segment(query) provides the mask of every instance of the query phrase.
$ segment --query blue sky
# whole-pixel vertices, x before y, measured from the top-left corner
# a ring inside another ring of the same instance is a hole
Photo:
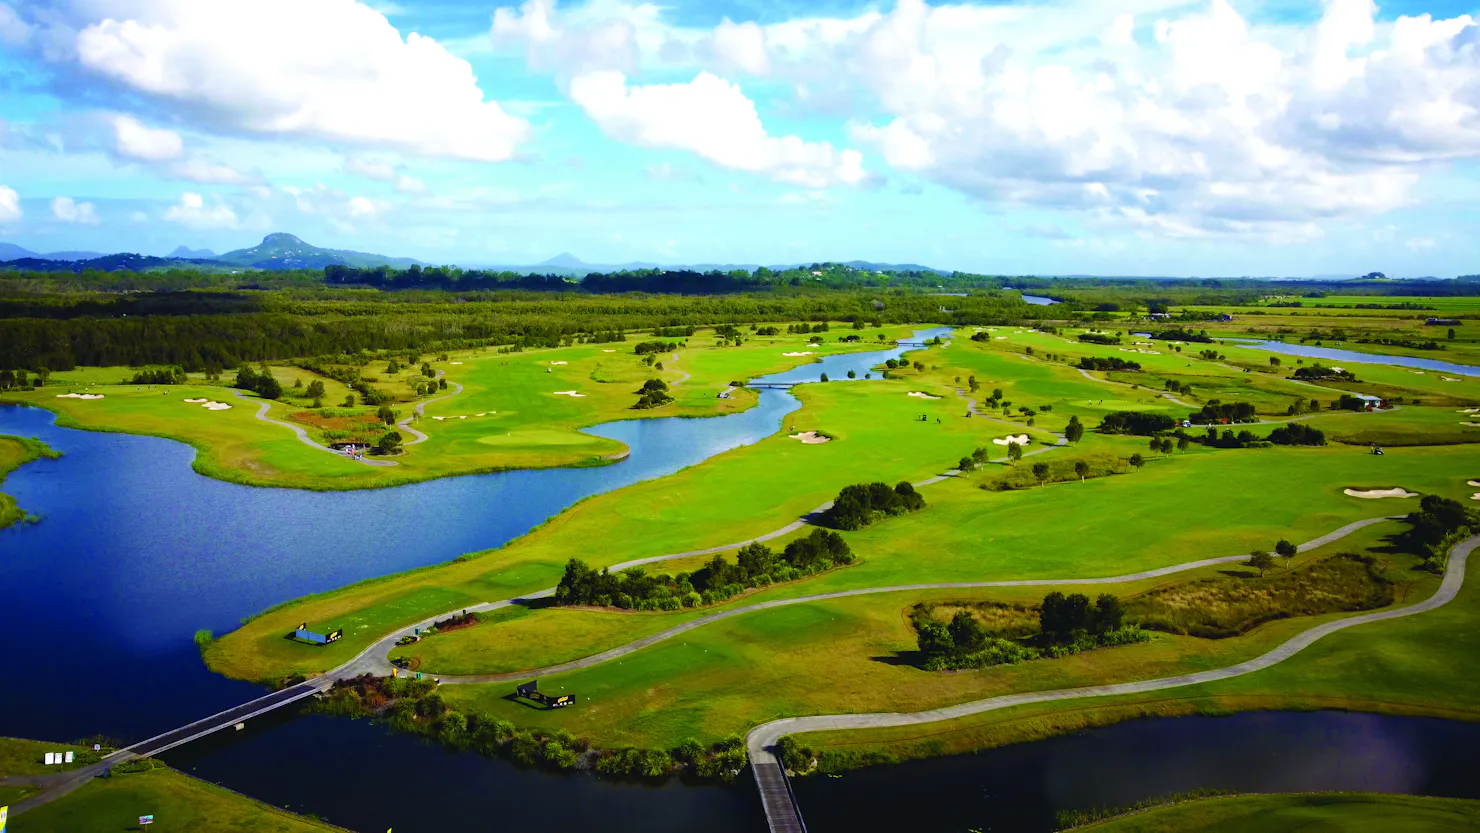
[[[283,230],[320,245],[410,256],[431,262],[530,264],[567,250],[589,262],[783,262],[859,258],[1008,274],[1296,275],[1358,273],[1449,276],[1480,271],[1474,239],[1480,128],[1480,9],[1467,2],[1080,0],[943,4],[738,1],[650,4],[613,0],[520,3],[317,0],[0,0],[0,239],[32,249],[167,252],[178,245],[227,251]]]

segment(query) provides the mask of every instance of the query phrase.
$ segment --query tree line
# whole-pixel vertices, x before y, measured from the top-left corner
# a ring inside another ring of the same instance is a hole
[[[808,536],[792,541],[779,554],[760,542],[741,547],[733,564],[718,553],[704,566],[690,573],[650,575],[640,566],[613,574],[607,569],[595,570],[579,559],[570,559],[556,589],[555,600],[558,605],[588,605],[645,611],[662,610],[669,611],[717,604],[753,588],[789,581],[855,562],[851,549],[841,535],[826,529],[814,529]]]
[[[917,511],[925,506],[924,499],[909,482],[901,482],[891,489],[887,484],[880,482],[851,485],[842,489],[830,508],[823,513],[821,521],[828,526],[843,530],[857,530],[883,517]]]

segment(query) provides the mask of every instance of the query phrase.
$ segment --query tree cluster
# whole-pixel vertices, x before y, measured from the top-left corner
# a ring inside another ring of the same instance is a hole
[[[1178,424],[1173,418],[1165,414],[1128,411],[1117,411],[1105,415],[1098,429],[1100,433],[1113,434],[1128,434],[1148,436],[1172,429]]]
[[[1303,423],[1295,422],[1275,428],[1268,437],[1269,442],[1281,445],[1321,446],[1326,444],[1326,439],[1324,433],[1318,429]]]
[[[605,569],[597,571],[578,559],[570,559],[556,589],[555,600],[559,605],[588,605],[640,610],[676,610],[716,604],[750,589],[793,580],[854,562],[854,556],[843,537],[829,530],[814,529],[809,536],[792,541],[779,554],[762,543],[752,543],[740,549],[734,564],[717,554],[704,566],[690,573],[649,575],[643,568],[637,567],[614,574]]]
[[[1117,345],[1122,343],[1122,339],[1118,336],[1103,333],[1089,332],[1079,334],[1078,339],[1082,342],[1103,345]]]
[[[1119,371],[1134,372],[1139,371],[1143,368],[1138,362],[1122,359],[1118,357],[1081,357],[1078,364],[1081,369],[1099,371]]]
[[[250,365],[244,364],[238,369],[234,387],[255,392],[264,399],[276,400],[282,396],[283,390],[281,384],[264,368],[260,373],[254,370]]]
[[[849,530],[859,529],[882,517],[917,511],[925,506],[924,499],[909,482],[900,482],[893,489],[881,482],[866,484],[857,484],[844,487],[822,518],[823,523],[836,529]]]
[[[135,385],[176,385],[185,384],[187,380],[186,372],[178,366],[152,368],[139,371],[128,382]]]
[[[1156,340],[1175,341],[1180,341],[1192,343],[1210,343],[1214,340],[1206,334],[1206,330],[1195,332],[1181,328],[1173,328],[1152,333],[1151,337]]]
[[[1241,423],[1257,421],[1254,404],[1246,402],[1236,402],[1224,403],[1216,399],[1208,400],[1201,409],[1189,415],[1188,420],[1195,424],[1226,423]]]
[[[653,409],[670,403],[674,400],[668,393],[668,385],[660,379],[648,379],[637,392],[639,400],[632,408],[637,409]]]
[[[666,353],[676,351],[681,346],[676,342],[652,341],[637,343],[634,347],[634,354],[641,355],[652,353]]]
[[[1471,536],[1473,530],[1480,529],[1480,514],[1457,501],[1435,495],[1425,495],[1420,502],[1420,509],[1408,515],[1407,520],[1411,527],[1406,536],[1417,549],[1426,556],[1426,567],[1440,573],[1447,564],[1449,551],[1461,541]]]
[[[1339,381],[1349,383],[1356,383],[1360,381],[1348,370],[1329,367],[1316,363],[1309,366],[1297,368],[1292,375],[1294,379],[1304,381]]]

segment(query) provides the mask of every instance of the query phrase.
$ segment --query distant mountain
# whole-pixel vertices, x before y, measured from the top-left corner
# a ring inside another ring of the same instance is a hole
[[[102,253],[83,251],[64,251],[40,254],[16,245],[7,243],[0,243],[0,262],[8,262],[27,258],[32,259],[52,261],[67,261],[84,260],[101,257]]]
[[[250,268],[274,270],[303,269],[321,269],[330,265],[339,265],[366,268],[385,266],[404,269],[414,265],[426,265],[412,258],[396,258],[345,250],[327,249],[311,245],[291,234],[275,233],[266,236],[259,245],[246,249],[236,250],[217,256],[214,260],[232,265]]]
[[[591,265],[586,263],[568,252],[563,252],[560,254],[534,265],[536,266],[551,267],[561,269],[569,269],[576,270],[593,268]]]
[[[107,271],[127,271],[142,272],[156,268],[169,267],[223,265],[210,260],[185,260],[174,258],[165,258],[129,253],[121,253],[74,260],[55,260],[48,258],[23,258],[4,262],[4,268],[26,271],[47,272],[81,272],[86,270]]]
[[[685,270],[701,272],[716,271],[726,272],[738,269],[753,271],[762,265],[754,263],[733,264],[704,263],[674,264],[640,261],[615,264],[598,264],[588,263],[566,251],[556,256],[532,265],[508,265],[462,264],[467,268],[482,268],[531,273],[545,273],[579,277],[589,273],[607,273],[646,269]],[[932,272],[948,276],[951,272],[917,264],[892,264],[863,261],[849,261],[841,264],[855,269],[885,272]],[[766,267],[776,271],[804,267],[810,263],[794,263],[790,264],[774,264]]]
[[[166,257],[172,258],[193,259],[216,259],[218,255],[209,249],[191,249],[181,244]]]

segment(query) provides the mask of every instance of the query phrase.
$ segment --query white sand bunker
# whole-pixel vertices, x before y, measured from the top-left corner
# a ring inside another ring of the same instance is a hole
[[[1441,380],[1447,382],[1458,382],[1463,380],[1460,378],[1456,377],[1440,376]]]
[[[104,395],[100,394],[86,394],[68,393],[57,395],[57,398],[72,398],[86,400],[99,400],[104,398]]]
[[[1472,495],[1471,499],[1476,501],[1480,501],[1480,493],[1476,493]]]
[[[812,351],[806,351],[802,352],[788,352],[783,354],[784,356],[789,357],[799,357],[813,355]]]
[[[1007,336],[997,336],[993,338],[995,339],[993,340],[1007,340]]]
[[[199,404],[206,403],[208,400],[204,398],[187,398],[182,401],[188,404]]]
[[[804,444],[822,444],[830,442],[833,438],[819,434],[815,431],[810,431],[788,435],[793,439],[799,440]]]
[[[617,351],[614,349],[603,349],[602,352],[605,353],[614,353]]]
[[[570,396],[577,398],[582,398],[586,395],[573,390],[569,391],[560,391],[554,392],[554,395]]]
[[[566,365],[569,363],[565,361],[551,361],[550,364],[553,365]]]
[[[1425,371],[1417,370],[1411,371],[1411,372],[1417,375],[1425,375]]]
[[[1480,481],[1474,480],[1467,481],[1467,485],[1474,487],[1480,488]]]
[[[1472,421],[1466,421],[1459,423],[1465,426],[1474,427],[1480,427],[1480,423]]]
[[[1006,446],[1011,444],[1024,445],[1028,444],[1030,440],[1028,435],[1023,434],[1019,435],[1011,435],[1005,438],[993,439],[992,442],[997,445]]]
[[[442,421],[446,419],[446,417],[444,416],[434,416],[431,418],[437,421]]]
[[[232,408],[232,405],[226,403],[213,401],[207,401],[200,405],[207,410],[218,411],[227,410]]]
[[[451,365],[462,365],[463,363],[464,362],[456,361],[452,361],[448,363]]]
[[[1409,498],[1418,496],[1417,493],[1410,492],[1400,487],[1389,489],[1358,490],[1349,488],[1343,490],[1345,495],[1364,499],[1397,498]]]
[[[1480,412],[1480,409],[1474,408],[1468,408],[1457,411],[1459,413],[1471,414],[1475,413]]]
[[[907,396],[930,400],[940,400],[942,397],[918,391],[910,391]]]

